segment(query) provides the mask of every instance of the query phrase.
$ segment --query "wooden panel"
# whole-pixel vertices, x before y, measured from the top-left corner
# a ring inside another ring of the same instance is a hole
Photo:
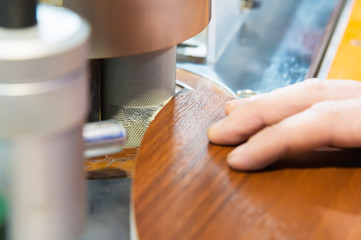
[[[226,156],[232,148],[214,145],[209,143],[206,136],[207,127],[224,116],[224,103],[228,98],[209,93],[188,91],[178,95],[161,110],[146,133],[137,156],[132,194],[136,226],[140,240],[166,239],[208,239],[283,239],[292,240],[317,239],[340,240],[361,239],[361,150],[345,151],[330,149],[321,150],[291,158],[284,159],[263,171],[249,173],[233,171],[226,165]]]
[[[361,17],[361,0],[355,0],[350,18],[343,37],[334,59],[332,63],[330,71],[327,78],[332,79],[350,79],[357,80],[361,81]]]

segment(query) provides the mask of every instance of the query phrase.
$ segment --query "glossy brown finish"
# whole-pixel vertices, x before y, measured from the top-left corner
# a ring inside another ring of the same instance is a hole
[[[274,165],[263,171],[249,173],[233,171],[226,165],[226,156],[232,148],[213,145],[208,142],[206,135],[207,127],[224,116],[223,105],[228,98],[209,93],[188,91],[178,95],[163,108],[152,123],[145,135],[137,155],[133,184],[133,202],[135,219],[139,240],[162,239],[208,239],[245,239],[249,240],[280,239],[294,240],[315,239],[315,240],[330,239],[340,240],[361,239],[361,150],[345,151],[333,149],[326,149],[283,159]]]
[[[211,9],[211,0],[106,0],[63,0],[64,6],[73,10],[86,18],[92,26],[91,53],[91,58],[105,58],[126,56],[155,51],[165,48],[171,47],[185,40],[194,36],[200,32],[207,26],[210,19]]]

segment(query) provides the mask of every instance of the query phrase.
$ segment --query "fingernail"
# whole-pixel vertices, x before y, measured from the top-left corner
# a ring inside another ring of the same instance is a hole
[[[208,129],[212,130],[216,130],[222,127],[224,120],[222,120],[224,119],[220,120],[214,124]]]
[[[229,108],[227,109],[231,108],[231,109],[247,101],[247,99],[246,98],[242,98],[240,99],[236,99],[228,101],[225,103],[225,107],[226,109]]]
[[[208,128],[207,133],[208,138],[211,142],[215,142],[216,141],[218,136],[221,131],[218,130],[222,127],[223,123],[223,119],[219,121],[214,124]]]
[[[243,102],[246,102],[247,100],[247,98],[241,98],[237,99],[234,99],[226,102],[226,104],[232,105],[235,104]]]
[[[244,163],[248,162],[247,154],[245,154],[245,146],[241,145],[235,149],[230,153],[229,153],[227,157],[227,161],[230,167],[240,170],[244,170]]]

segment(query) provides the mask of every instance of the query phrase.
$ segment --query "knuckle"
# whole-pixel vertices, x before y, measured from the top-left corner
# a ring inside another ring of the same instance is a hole
[[[315,103],[311,108],[317,115],[321,115],[327,117],[335,118],[341,115],[343,109],[339,102],[335,100],[331,100],[333,101],[326,101]]]
[[[244,105],[245,106],[252,103],[253,98],[251,97],[249,98],[241,98],[232,100],[225,103],[225,107],[224,107],[226,114],[227,115],[228,115],[232,112],[238,109],[244,109]]]

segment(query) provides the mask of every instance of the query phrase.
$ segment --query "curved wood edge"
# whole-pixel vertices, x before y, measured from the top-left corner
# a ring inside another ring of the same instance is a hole
[[[207,128],[214,122],[223,117],[224,102],[229,98],[213,94],[194,91],[187,91],[178,95],[163,108],[146,132],[137,156],[132,189],[132,200],[137,232],[140,240],[159,239],[286,239],[294,240],[309,239],[361,239],[361,171],[360,150],[348,151],[341,151],[333,149],[318,151],[282,160],[265,171],[249,173],[232,171],[226,164],[226,156],[233,148],[213,145],[208,142],[206,135]]]
[[[188,71],[181,69],[177,68],[176,72],[177,78],[177,80],[181,82],[186,84],[196,90],[199,90],[207,92],[215,93],[230,97],[235,97],[235,94],[230,89],[225,86],[221,84]]]

